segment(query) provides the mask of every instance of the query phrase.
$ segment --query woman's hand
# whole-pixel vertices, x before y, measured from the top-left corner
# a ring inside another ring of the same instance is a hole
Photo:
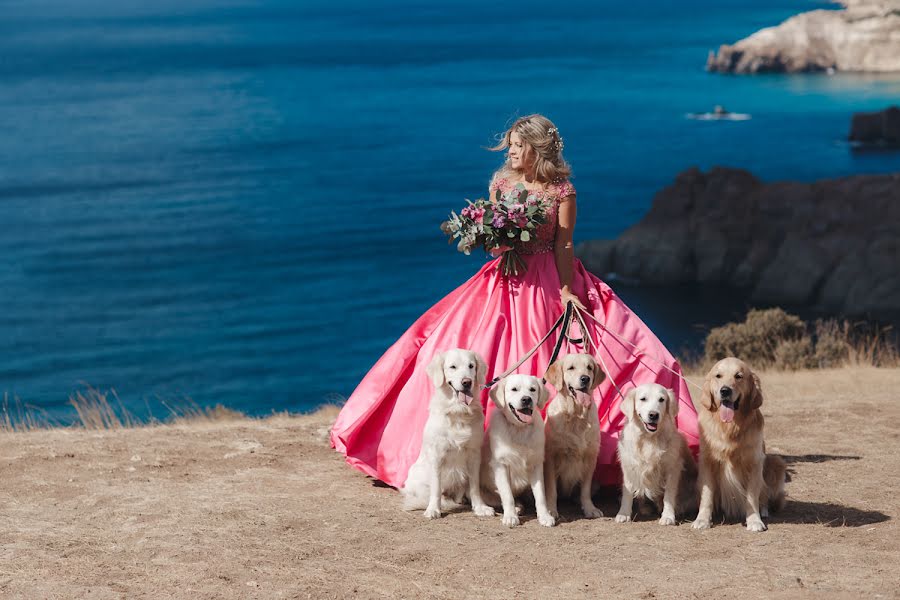
[[[494,258],[501,256],[505,252],[510,250],[513,248],[503,245],[505,246],[500,246],[491,250],[490,251],[490,255]]]
[[[561,298],[561,303],[564,310],[570,301],[574,304],[576,308],[579,308],[583,310],[587,310],[583,303],[579,299],[579,298],[566,287],[565,287],[560,290]]]

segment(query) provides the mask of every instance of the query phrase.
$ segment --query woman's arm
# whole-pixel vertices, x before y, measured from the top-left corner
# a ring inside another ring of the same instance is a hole
[[[558,226],[554,248],[555,258],[560,284],[561,301],[564,308],[570,299],[578,306],[585,308],[571,290],[574,266],[574,252],[573,235],[576,219],[577,210],[575,193],[561,199],[558,211]]]

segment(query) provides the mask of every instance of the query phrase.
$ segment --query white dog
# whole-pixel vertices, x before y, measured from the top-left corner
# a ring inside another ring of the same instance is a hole
[[[619,435],[618,452],[623,474],[623,488],[620,508],[615,520],[622,523],[632,520],[633,499],[644,497],[650,499],[658,506],[662,500],[661,525],[676,525],[676,513],[683,513],[695,505],[696,466],[685,441],[677,429],[675,419],[678,413],[678,402],[673,391],[656,384],[645,384],[629,390],[620,408],[628,421]]]
[[[546,446],[544,468],[547,501],[550,514],[558,519],[557,502],[557,488],[565,496],[571,496],[576,485],[580,486],[580,503],[585,518],[603,517],[603,513],[594,504],[591,497],[591,486],[596,466],[600,440],[598,410],[593,401],[593,391],[606,377],[593,357],[587,354],[570,354],[553,363],[547,370],[545,378],[557,390],[557,394],[547,407]]]
[[[485,447],[482,453],[481,482],[494,500],[499,493],[503,511],[502,523],[510,528],[520,524],[514,498],[530,486],[533,494],[539,523],[550,528],[557,522],[548,510],[545,497],[543,468],[544,456],[544,424],[540,412],[547,402],[549,393],[539,378],[526,375],[511,375],[495,384],[489,395],[498,409],[492,416],[485,439]]]
[[[442,495],[460,503],[467,491],[474,513],[479,516],[493,516],[494,510],[482,501],[480,489],[480,467],[484,430],[484,415],[479,396],[486,374],[486,364],[480,356],[472,351],[456,349],[437,354],[425,369],[435,386],[423,435],[421,451],[418,458],[411,468],[402,491],[406,510],[425,509],[424,516],[431,519],[440,518]]]

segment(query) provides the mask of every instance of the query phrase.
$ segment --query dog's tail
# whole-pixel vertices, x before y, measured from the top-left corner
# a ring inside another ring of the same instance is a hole
[[[768,492],[768,504],[771,511],[775,512],[780,511],[784,507],[786,500],[785,488],[786,474],[786,463],[780,456],[767,454],[764,461],[763,475]]]

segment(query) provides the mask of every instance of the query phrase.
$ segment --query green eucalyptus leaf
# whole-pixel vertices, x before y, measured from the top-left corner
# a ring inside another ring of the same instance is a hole
[[[530,233],[526,230],[522,231],[520,235],[520,239],[522,242],[526,242],[530,241],[531,237]]]

